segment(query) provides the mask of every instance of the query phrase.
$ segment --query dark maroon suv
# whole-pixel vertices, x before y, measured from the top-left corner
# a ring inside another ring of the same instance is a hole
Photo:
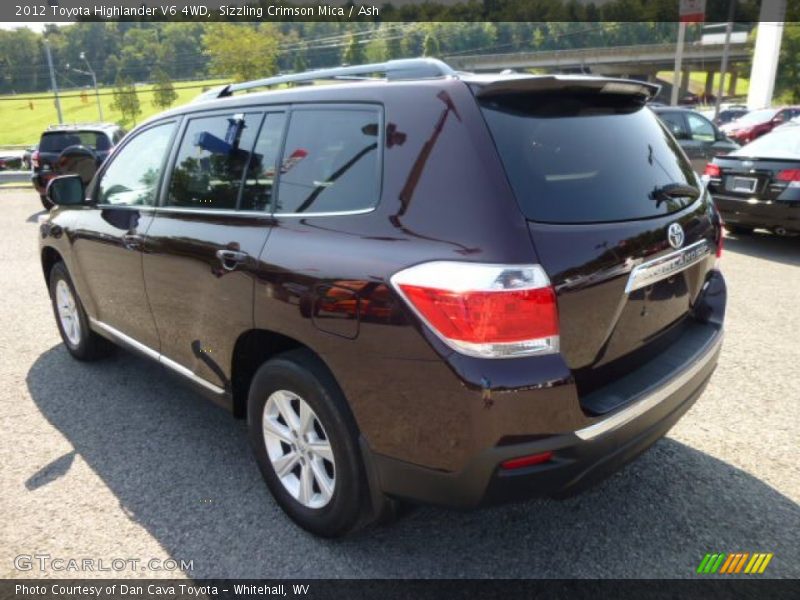
[[[716,265],[722,245],[720,217],[677,143],[644,103],[657,90],[646,83],[590,77],[462,74],[435,60],[418,59],[305,73],[225,87],[138,126],[114,151],[85,189],[77,175],[54,179],[47,192],[57,206],[41,224],[41,259],[58,326],[68,351],[81,361],[102,357],[112,342],[154,359],[247,422],[256,459],[276,500],[298,524],[320,535],[339,536],[395,512],[404,501],[470,507],[529,496],[570,494],[613,471],[655,442],[688,410],[707,384],[719,356],[726,297],[725,283]],[[284,87],[275,91],[234,95],[238,90],[323,79],[346,79],[334,85]]]

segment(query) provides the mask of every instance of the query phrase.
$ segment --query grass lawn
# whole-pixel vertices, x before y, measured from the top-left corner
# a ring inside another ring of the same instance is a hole
[[[0,147],[15,145],[32,145],[38,142],[41,132],[50,125],[58,122],[54,100],[41,98],[47,93],[35,93],[22,95],[0,95]],[[60,90],[62,111],[65,123],[76,122],[95,122],[99,119],[94,89],[73,89],[71,90]],[[187,103],[201,93],[204,87],[210,87],[227,82],[220,80],[207,80],[191,82],[177,82],[173,84],[178,97],[172,106],[177,106]],[[142,85],[137,87],[142,113],[137,119],[137,123],[163,110],[152,105],[152,85]],[[119,122],[122,118],[119,113],[110,109],[114,98],[110,94],[113,88],[100,88],[101,100],[105,121]],[[126,122],[125,127],[130,130],[132,124]],[[85,92],[85,98],[80,97],[81,92]]]
[[[706,74],[703,70],[702,71],[690,72],[689,91],[698,94],[703,93],[705,88]],[[740,75],[737,79],[735,96],[744,96],[748,94],[749,86],[749,79],[745,78]],[[658,77],[669,82],[673,81],[673,71],[662,71],[657,74]],[[716,94],[718,89],[720,74],[715,72],[712,93]],[[725,96],[729,94],[727,87],[728,80],[726,77],[726,85],[724,89]]]

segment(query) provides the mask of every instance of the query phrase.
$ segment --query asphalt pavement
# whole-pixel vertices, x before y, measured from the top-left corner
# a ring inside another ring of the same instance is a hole
[[[111,574],[121,576],[175,576],[181,573],[142,569],[150,559],[192,561],[186,577],[345,577],[368,578],[452,577],[555,578],[588,577],[691,577],[706,552],[774,552],[765,576],[800,577],[800,451],[800,378],[800,238],[781,238],[765,233],[727,238],[723,264],[729,287],[727,335],[718,370],[704,395],[669,435],[632,464],[593,489],[567,500],[538,500],[473,512],[420,508],[392,526],[371,529],[343,541],[319,540],[292,525],[271,499],[250,454],[244,424],[198,396],[157,365],[122,351],[102,363],[84,364],[72,360],[59,340],[41,272],[36,245],[39,198],[31,191],[0,191],[0,278],[3,300],[0,310],[0,380],[4,386],[0,401],[0,577],[109,576],[109,572],[41,571],[35,559],[29,571],[24,556],[89,559],[108,568],[114,558],[141,563]]]

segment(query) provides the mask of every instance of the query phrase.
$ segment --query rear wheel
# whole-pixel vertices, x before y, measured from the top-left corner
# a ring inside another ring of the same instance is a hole
[[[248,426],[251,444],[264,479],[279,505],[298,525],[311,532],[324,537],[338,537],[348,533],[367,521],[371,507],[363,464],[359,453],[357,429],[339,387],[318,359],[307,350],[295,350],[283,354],[263,364],[256,373],[251,384],[248,401]]]
[[[735,234],[743,235],[750,234],[754,231],[754,228],[745,226],[731,224],[725,223],[725,229],[729,232]]]
[[[45,210],[50,210],[54,205],[45,194],[41,194],[40,196],[40,200]]]
[[[105,356],[113,349],[113,345],[90,329],[88,319],[63,262],[58,262],[53,267],[50,273],[49,285],[52,305],[60,334],[65,346],[72,356],[79,360],[86,361],[94,360]]]

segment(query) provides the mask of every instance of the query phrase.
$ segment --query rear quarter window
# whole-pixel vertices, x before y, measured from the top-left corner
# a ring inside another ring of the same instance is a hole
[[[380,168],[379,151],[381,147],[380,114],[377,108],[329,108],[294,110],[291,115],[280,168],[276,213],[290,214],[307,213],[340,213],[371,209],[377,204],[380,193]]]
[[[650,109],[629,98],[611,94],[588,93],[584,94],[520,94],[488,99],[481,102],[483,113],[522,211],[530,220],[557,223],[586,223],[631,220],[655,217],[680,210],[692,202],[691,198],[675,198],[664,202],[657,199],[654,191],[670,183],[698,185],[692,169],[677,144]]]

